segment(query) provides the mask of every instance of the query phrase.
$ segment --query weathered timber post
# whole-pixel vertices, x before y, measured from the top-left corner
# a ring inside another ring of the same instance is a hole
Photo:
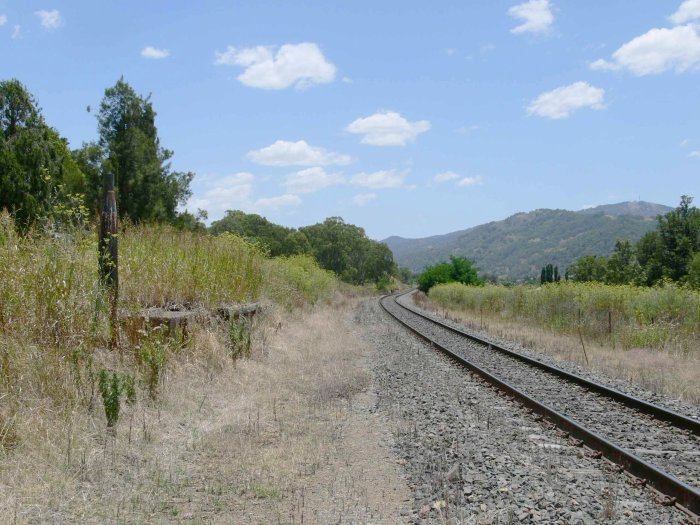
[[[118,326],[117,309],[119,284],[118,279],[118,213],[114,185],[114,175],[106,172],[104,178],[103,199],[99,235],[98,256],[100,281],[108,293],[110,304],[110,328],[111,334],[110,345],[113,349],[118,344]]]

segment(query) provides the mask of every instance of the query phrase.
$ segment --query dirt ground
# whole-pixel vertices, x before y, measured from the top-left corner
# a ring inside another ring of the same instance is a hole
[[[0,463],[0,523],[215,523],[254,524],[405,523],[413,499],[390,448],[391,430],[371,409],[375,402],[368,367],[369,349],[363,342],[353,318],[353,302],[337,297],[335,304],[292,316],[273,311],[257,323],[251,357],[229,363],[217,338],[209,333],[200,334],[194,351],[209,353],[204,361],[201,356],[172,365],[162,386],[163,397],[157,405],[144,402],[124,409],[114,436],[77,409],[67,433],[42,437]]]

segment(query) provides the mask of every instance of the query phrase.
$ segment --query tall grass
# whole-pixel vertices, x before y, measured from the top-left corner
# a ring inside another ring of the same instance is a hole
[[[313,305],[322,300],[329,299],[337,285],[337,280],[332,272],[320,269],[314,258],[307,255],[298,255],[289,257],[282,257],[266,260],[264,267],[266,278],[265,286],[266,294],[276,302],[289,309],[299,308],[307,304]]]
[[[615,286],[596,283],[561,282],[542,286],[522,285],[510,287],[492,285],[472,287],[454,283],[436,286],[430,290],[429,297],[442,307],[465,311],[477,315],[496,315],[504,319],[525,321],[556,333],[575,334],[580,330],[582,335],[600,341],[606,341],[623,348],[676,349],[688,353],[697,352],[700,341],[700,292],[669,284],[662,287],[647,288],[624,285]]]
[[[12,218],[0,212],[0,456],[32,434],[50,434],[56,419],[67,418],[77,410],[86,410],[99,419],[102,413],[99,409],[98,375],[105,369],[124,377],[135,377],[142,396],[152,397],[174,350],[158,338],[160,333],[144,334],[139,347],[130,338],[122,338],[119,352],[109,352],[109,310],[105,294],[99,285],[97,257],[97,236],[94,230],[77,229],[61,233],[33,232],[23,237],[16,234]],[[120,245],[119,259],[120,281],[119,311],[126,312],[145,307],[177,304],[212,309],[229,304],[265,299],[289,309],[329,298],[335,287],[335,278],[307,257],[270,260],[257,247],[232,234],[215,236],[181,231],[165,226],[127,226],[119,235]],[[166,354],[155,376],[142,356],[150,344]],[[213,324],[205,338],[225,340],[227,335]],[[207,357],[196,355],[194,347],[184,352],[192,363]]]

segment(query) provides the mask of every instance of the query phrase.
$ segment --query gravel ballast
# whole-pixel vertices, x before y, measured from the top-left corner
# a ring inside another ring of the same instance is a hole
[[[478,366],[483,368],[527,394],[544,403],[638,456],[670,473],[685,482],[696,487],[700,487],[700,439],[691,433],[642,414],[634,409],[558,377],[530,366],[481,344],[476,343],[435,324],[419,317],[395,304],[393,300],[383,302],[389,310],[418,328],[436,342],[448,348]]]
[[[587,457],[583,449],[575,446],[547,424],[526,413],[519,404],[498,393],[472,374],[412,336],[380,309],[376,301],[366,301],[358,310],[356,320],[365,327],[367,340],[375,349],[372,365],[377,413],[387,420],[393,430],[392,446],[411,486],[415,498],[411,516],[415,523],[538,523],[571,524],[616,523],[674,524],[683,522],[685,515],[675,508],[661,506],[653,502],[651,490],[629,485],[627,475],[613,472],[603,461]]]

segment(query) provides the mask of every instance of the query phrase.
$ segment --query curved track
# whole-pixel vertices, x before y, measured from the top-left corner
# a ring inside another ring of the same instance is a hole
[[[387,296],[380,301],[382,307],[403,325],[504,392],[519,399],[522,404],[567,432],[574,438],[573,443],[590,447],[588,454],[599,454],[620,466],[633,476],[633,483],[647,483],[663,495],[656,498],[663,504],[675,503],[697,520],[700,509],[700,421],[668,410],[482,340],[474,335],[436,320],[398,301],[396,296]]]

